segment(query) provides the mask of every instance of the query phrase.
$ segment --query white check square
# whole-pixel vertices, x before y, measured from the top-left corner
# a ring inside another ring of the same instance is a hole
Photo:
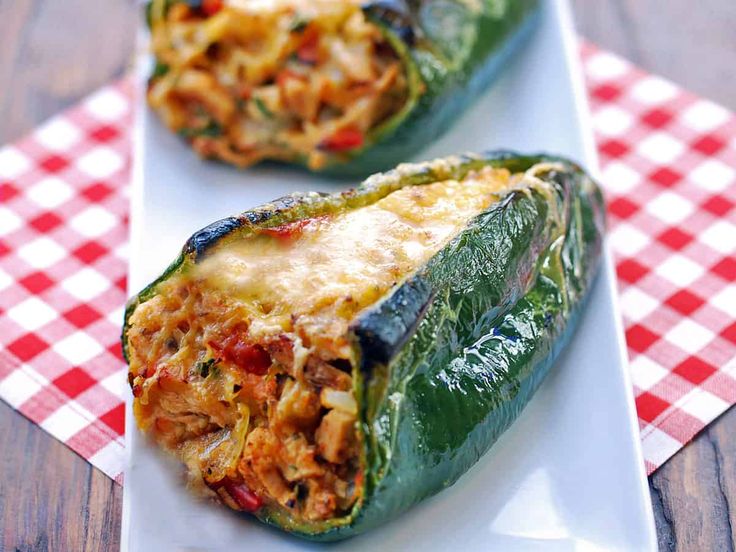
[[[85,267],[73,275],[62,281],[61,285],[66,291],[76,298],[83,301],[87,301],[97,296],[110,287],[110,280],[95,270],[89,267]]]
[[[110,89],[105,89],[96,93],[85,102],[85,106],[88,111],[98,119],[105,121],[116,121],[129,110],[129,102],[120,92]]]
[[[0,206],[0,236],[9,234],[18,229],[23,225],[23,220],[12,211],[6,207]]]
[[[615,106],[606,106],[596,112],[593,118],[593,124],[596,131],[605,136],[620,136],[627,132],[631,127],[633,123],[633,117],[628,113],[622,109]]]
[[[93,417],[89,412],[85,417],[82,409],[78,405],[64,404],[40,424],[42,428],[47,431],[62,442],[66,441],[88,425]]]
[[[100,146],[92,150],[77,160],[76,165],[79,170],[93,178],[100,179],[108,178],[123,167],[124,161],[123,157],[113,149],[104,146]]]
[[[619,57],[605,52],[598,52],[589,59],[586,64],[586,74],[594,79],[602,80],[606,80],[621,76],[629,70],[629,65]]]
[[[31,266],[37,269],[42,269],[47,268],[56,263],[67,256],[68,252],[54,241],[47,237],[41,237],[25,245],[18,249],[18,256]]]
[[[47,209],[52,209],[62,204],[72,197],[73,191],[71,187],[64,181],[56,177],[48,177],[41,180],[27,191],[27,196],[38,205]]]
[[[689,216],[694,210],[693,204],[678,194],[668,191],[664,191],[650,201],[646,203],[645,208],[647,212],[659,219],[669,224],[679,223]]]
[[[639,355],[630,362],[629,370],[632,382],[635,386],[644,391],[648,391],[669,374],[668,370],[644,355]]]
[[[86,209],[71,219],[70,224],[77,232],[86,237],[98,237],[106,233],[118,224],[118,219],[108,211],[96,205]]]
[[[680,442],[661,430],[652,427],[651,431],[647,428],[648,433],[642,438],[642,450],[644,458],[656,466],[661,465],[683,446]]]
[[[733,254],[736,250],[736,227],[727,220],[721,219],[710,226],[703,232],[698,235],[698,240],[715,250],[725,254]]]
[[[46,148],[53,151],[66,151],[70,149],[78,143],[81,136],[81,134],[77,127],[61,116],[57,116],[50,120],[35,131],[34,136],[36,140]]]
[[[700,265],[679,254],[674,254],[667,259],[655,268],[655,273],[664,279],[679,287],[684,288],[688,286],[704,274],[705,269]]]
[[[650,161],[656,164],[666,165],[671,163],[684,152],[685,148],[684,144],[670,135],[662,132],[656,132],[647,137],[639,143],[637,149],[638,153]]]
[[[27,331],[34,331],[52,321],[58,317],[58,313],[45,302],[36,297],[29,297],[29,298],[17,304],[7,311],[7,316]]]
[[[736,179],[736,170],[716,159],[708,159],[699,165],[691,172],[689,176],[691,180],[706,190],[713,192],[719,192],[724,190],[730,186]]]
[[[0,178],[7,179],[12,179],[16,178],[31,168],[31,163],[27,156],[13,146],[5,146],[0,151]]]
[[[127,385],[126,370],[121,370],[107,377],[100,381],[100,385],[108,391],[117,397],[124,399],[126,393],[129,388]]]
[[[620,305],[622,313],[625,318],[633,322],[639,322],[648,316],[659,307],[660,302],[633,286],[626,289],[620,296]]]
[[[12,372],[4,379],[0,381],[0,397],[12,407],[17,409],[21,405],[36,394],[42,387],[45,382],[39,381],[39,378],[32,377],[26,372],[24,368],[18,368]]]
[[[123,471],[125,455],[121,444],[116,441],[112,441],[89,458],[90,463],[105,473],[110,477],[115,477]]]
[[[112,324],[117,327],[122,325],[124,317],[125,308],[126,307],[122,306],[118,308],[111,311],[106,317],[108,321]]]
[[[714,333],[701,325],[688,318],[683,319],[675,326],[666,333],[664,337],[671,343],[691,354],[697,353],[715,338]]]
[[[706,424],[710,422],[726,410],[730,405],[719,397],[705,390],[699,388],[695,388],[687,394],[678,402],[677,406],[682,410]]]
[[[82,331],[77,331],[69,336],[53,344],[53,349],[72,365],[77,366],[88,361],[98,355],[103,349],[97,341]]]
[[[623,223],[616,227],[609,235],[609,241],[615,252],[623,256],[629,257],[633,256],[640,251],[650,243],[651,239],[632,225]]]
[[[736,286],[732,285],[729,285],[715,295],[709,298],[708,303],[714,307],[717,308],[725,313],[732,319],[736,319]]]
[[[623,195],[628,193],[641,183],[642,179],[641,175],[622,163],[616,162],[610,162],[602,172],[602,181],[606,190],[614,193]]]
[[[662,78],[655,76],[647,76],[642,79],[633,86],[630,93],[633,98],[643,104],[652,105],[663,103],[673,98],[677,95],[678,91],[677,87],[670,82]]]
[[[720,126],[729,120],[730,114],[726,109],[708,100],[699,100],[682,112],[682,120],[686,125],[695,130],[702,132],[710,131]]]

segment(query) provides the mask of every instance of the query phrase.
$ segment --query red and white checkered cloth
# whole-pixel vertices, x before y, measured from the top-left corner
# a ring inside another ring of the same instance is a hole
[[[51,119],[24,139],[0,149],[0,397],[110,476],[119,479],[122,471],[123,450],[125,373],[119,340],[123,306],[126,297],[128,189],[131,149],[130,135],[132,86],[128,81],[102,89],[71,110]]]
[[[616,258],[622,306],[647,471],[651,473],[712,420],[736,402],[736,219],[736,116],[713,103],[692,96],[663,79],[643,73],[617,57],[584,44],[582,54],[610,209],[610,239]],[[125,370],[118,341],[125,291],[132,87],[127,81],[97,91],[77,107],[49,121],[20,142],[0,149],[0,397],[118,481],[122,471]]]
[[[602,179],[609,205],[610,241],[615,257],[623,316],[647,473],[654,471],[710,422],[736,402],[736,178],[736,116],[720,106],[682,91],[670,82],[641,71],[617,57],[584,44],[582,51],[584,71],[588,86],[592,115],[601,159]]]

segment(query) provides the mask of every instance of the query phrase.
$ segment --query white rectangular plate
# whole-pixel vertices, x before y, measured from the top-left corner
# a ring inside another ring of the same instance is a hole
[[[656,551],[652,512],[640,449],[639,435],[627,372],[623,337],[615,305],[615,283],[611,259],[607,256],[576,335],[527,409],[485,456],[453,486],[382,527],[329,548],[333,550],[423,550],[581,551],[585,550]],[[132,199],[131,290],[138,291],[165,268],[191,233],[210,222],[295,191],[315,190],[336,191],[343,186],[316,176],[273,167],[240,171],[199,160],[178,138],[166,131],[142,105],[136,132],[136,164]],[[546,151],[570,156],[595,170],[596,158],[590,134],[573,30],[566,0],[544,0],[541,25],[532,40],[490,90],[465,113],[452,130],[417,157],[422,160],[459,152],[504,148],[530,152]],[[296,539],[213,505],[200,503],[179,487],[178,471],[148,446],[137,430],[128,407],[122,550],[128,552],[196,550],[310,550],[324,547]]]

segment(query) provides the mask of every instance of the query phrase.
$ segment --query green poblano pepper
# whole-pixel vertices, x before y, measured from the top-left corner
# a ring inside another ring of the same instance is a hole
[[[353,368],[354,392],[359,404],[359,430],[362,435],[363,497],[347,516],[323,522],[296,521],[283,510],[263,508],[256,514],[260,519],[303,537],[318,540],[336,540],[355,535],[393,518],[412,505],[452,484],[480,458],[527,404],[571,334],[598,268],[604,225],[604,206],[599,189],[577,164],[554,156],[494,152],[476,156],[453,157],[425,163],[399,165],[396,169],[370,177],[355,189],[332,195],[309,193],[292,195],[234,217],[219,221],[194,234],[168,271],[129,302],[122,339],[125,351],[127,322],[135,308],[155,295],[159,283],[205,256],[213,245],[244,238],[259,229],[371,204],[395,190],[463,176],[485,166],[506,168],[512,173],[527,173],[517,184],[499,194],[499,200],[469,222],[465,228],[426,263],[353,321],[349,331],[358,365]]]

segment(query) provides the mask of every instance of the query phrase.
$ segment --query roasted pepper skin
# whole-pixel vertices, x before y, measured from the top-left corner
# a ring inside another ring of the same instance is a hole
[[[602,197],[596,184],[575,163],[554,156],[493,152],[477,156],[454,157],[423,163],[401,165],[394,170],[372,176],[357,188],[338,194],[295,194],[248,212],[215,223],[195,234],[186,244],[181,255],[161,277],[128,303],[126,322],[137,305],[156,294],[157,283],[205,256],[210,247],[249,235],[259,229],[373,203],[396,189],[452,178],[459,179],[472,170],[488,166],[507,168],[514,174],[538,167],[516,186],[499,194],[499,200],[472,221],[429,261],[353,322],[349,332],[359,366],[354,370],[355,393],[360,406],[359,430],[362,434],[364,471],[362,498],[345,518],[311,524],[293,520],[282,511],[263,508],[256,514],[260,519],[300,536],[314,540],[331,541],[353,536],[392,519],[415,503],[451,485],[484,454],[527,404],[572,333],[597,271],[605,222]]]
[[[531,33],[538,19],[539,0],[368,0],[362,8],[368,19],[376,24],[402,60],[408,79],[408,99],[403,109],[371,131],[365,138],[363,146],[349,151],[328,154],[327,164],[316,172],[336,177],[364,177],[377,171],[388,169],[408,159],[445,132],[474,99],[492,82]],[[306,159],[296,158],[294,164],[306,166]]]

